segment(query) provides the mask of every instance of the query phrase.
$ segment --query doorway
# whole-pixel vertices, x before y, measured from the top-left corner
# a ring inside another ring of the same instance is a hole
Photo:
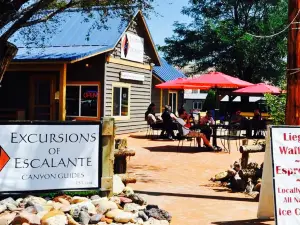
[[[53,75],[46,76],[40,75],[42,76],[32,76],[30,79],[30,109],[29,116],[30,120],[55,120],[55,99],[56,81],[56,77]]]
[[[177,109],[178,111],[177,106],[178,104],[177,103],[178,101],[177,92],[169,92],[169,105],[171,106],[172,110],[173,113],[176,114],[177,114]]]

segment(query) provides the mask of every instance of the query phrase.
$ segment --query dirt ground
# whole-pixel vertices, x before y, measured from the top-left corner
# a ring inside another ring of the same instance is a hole
[[[232,151],[231,154],[225,153],[199,152],[197,148],[191,147],[189,142],[185,142],[185,146],[178,154],[177,149],[178,141],[164,141],[150,140],[146,139],[144,133],[138,133],[134,134],[118,136],[127,138],[129,148],[136,151],[136,155],[129,160],[128,172],[136,175],[138,183],[129,185],[137,192],[141,194],[147,200],[149,204],[157,204],[161,208],[170,212],[173,216],[172,225],[195,225],[218,224],[234,225],[253,224],[275,224],[273,220],[263,221],[256,219],[258,203],[252,200],[252,198],[243,193],[231,193],[228,189],[217,186],[208,180],[217,173],[229,168],[232,163],[240,158],[241,154],[237,151],[236,142],[231,140]],[[260,164],[263,160],[264,153],[258,153],[250,155],[250,161],[254,161]],[[217,144],[221,147],[220,139]]]

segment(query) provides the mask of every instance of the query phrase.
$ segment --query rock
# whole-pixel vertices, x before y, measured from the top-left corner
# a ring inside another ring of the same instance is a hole
[[[90,201],[91,200],[101,199],[102,198],[98,195],[94,195],[90,197]]]
[[[42,225],[64,225],[68,224],[67,217],[64,215],[57,215],[52,217],[51,217],[47,219],[42,222]]]
[[[107,223],[105,222],[101,222],[97,223],[97,225],[107,225]]]
[[[138,213],[138,217],[142,219],[143,221],[147,221],[149,218],[145,213],[144,211],[139,211]]]
[[[36,214],[37,212],[34,206],[30,206],[24,209],[24,211],[27,211],[25,212]]]
[[[28,206],[23,210],[29,213],[35,213],[35,214],[39,212],[45,211],[44,207],[37,204],[32,204],[34,205]],[[48,211],[50,211],[49,209]]]
[[[63,203],[59,200],[62,199],[63,199],[69,202],[69,204],[72,200],[72,197],[68,195],[64,195],[66,194],[62,195],[59,195],[54,198],[53,197],[53,201],[58,202],[60,202]]]
[[[255,191],[260,192],[261,184],[262,183],[257,183],[253,189],[253,191]]]
[[[97,214],[93,215],[90,219],[90,222],[88,223],[93,224],[97,224],[99,221],[100,223],[100,221],[103,216],[102,214]]]
[[[24,225],[29,225],[31,224],[25,223],[21,224]]]
[[[68,224],[69,225],[81,225],[73,219],[71,215],[67,214],[66,213]]]
[[[53,207],[54,209],[58,210],[64,206],[62,203],[52,201],[48,201],[46,205],[49,206]]]
[[[88,225],[90,220],[90,217],[88,213],[84,211],[81,211],[79,217],[79,222],[80,220],[81,224],[86,225]]]
[[[128,186],[124,188],[123,191],[124,192],[126,196],[134,195],[134,192],[132,188]]]
[[[128,198],[124,197],[119,197],[120,201],[123,203],[132,203],[132,200]]]
[[[109,224],[110,224],[114,221],[113,220],[105,217],[102,217],[101,220],[101,222],[105,222]]]
[[[100,202],[99,203],[97,206],[97,212],[101,214],[105,214],[108,211],[114,209],[118,209],[118,207],[116,203],[109,201],[105,200]]]
[[[72,204],[76,204],[84,202],[88,202],[90,200],[88,198],[84,197],[74,196],[71,201]]]
[[[2,204],[1,206],[0,204],[0,213],[5,212],[3,211],[7,210],[7,206]]]
[[[149,210],[153,208],[158,209],[160,208],[156,205],[150,205],[150,204],[146,206],[146,210]]]
[[[12,213],[4,213],[0,215],[0,225],[7,225],[11,224],[11,223],[14,219],[16,217],[16,213],[14,212]]]
[[[0,204],[3,205],[12,204],[16,206],[18,206],[18,205],[14,199],[10,197],[8,198],[7,198],[3,200],[0,201]]]
[[[19,204],[23,202],[23,198],[19,198],[15,201],[18,207],[19,206],[21,205]]]
[[[38,212],[37,215],[41,220],[49,211],[40,211],[42,212]]]
[[[137,218],[135,222],[136,224],[140,225],[144,225],[144,220],[141,218]]]
[[[138,204],[132,203],[127,203],[126,205],[125,203],[124,210],[126,212],[130,212],[134,213],[138,212],[141,208]]]
[[[132,220],[133,220],[133,214],[129,212],[122,212],[118,214],[117,214],[114,219],[116,222],[123,223],[127,223]]]
[[[74,208],[70,210],[70,213],[73,218],[79,218],[80,213],[80,209],[78,208]]]
[[[65,212],[70,212],[71,208],[69,204],[69,206],[66,205],[63,205],[60,209],[60,211],[64,212],[67,213]]]
[[[136,194],[132,194],[134,195],[130,195],[127,197],[133,201],[131,202],[141,205],[146,205],[147,203],[143,198]]]
[[[85,208],[87,209],[88,213],[93,214],[97,214],[96,208],[92,202],[90,201],[86,201],[84,202],[79,203],[75,204],[72,204],[70,207],[70,211],[71,211],[77,208],[80,211]]]
[[[67,200],[62,198],[58,198],[58,202],[66,206],[69,206],[70,204],[71,203]]]
[[[144,225],[169,225],[169,222],[165,220],[159,220],[152,218],[149,219],[149,220],[144,223]]]
[[[31,204],[46,205],[47,201],[44,199],[40,197],[30,196],[26,197],[23,201],[24,204],[25,202],[25,206],[28,202],[31,202]]]
[[[42,222],[42,223],[49,219],[49,218],[57,216],[65,216],[63,212],[57,210],[53,210],[49,212],[43,216],[41,220]]]
[[[120,213],[123,212],[122,210],[118,209],[114,209],[109,211],[108,211],[105,216],[108,218],[113,219]]]
[[[119,197],[113,196],[115,197],[112,197],[108,200],[114,202],[117,204],[121,204],[121,201]]]
[[[170,222],[172,218],[170,214],[166,211],[161,209],[156,208],[152,208],[149,210],[145,210],[145,214],[149,217],[152,217],[159,220],[168,220],[166,221]]]
[[[17,225],[25,223],[29,223],[31,225],[40,225],[41,223],[40,224],[40,219],[37,215],[23,211],[24,212],[20,212],[14,219],[11,223],[11,225]]]
[[[125,187],[124,183],[122,181],[121,177],[117,176],[119,175],[114,175],[113,178],[113,194],[119,195],[118,194],[122,193]]]

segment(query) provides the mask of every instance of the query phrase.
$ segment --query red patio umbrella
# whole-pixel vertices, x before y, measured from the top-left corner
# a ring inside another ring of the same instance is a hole
[[[191,79],[182,80],[183,84],[192,85],[199,85],[210,86],[213,88],[238,88],[247,87],[253,85],[253,84],[231,76],[224,74],[220,72],[209,72],[211,73],[204,74],[198,77]]]
[[[278,94],[282,93],[281,89],[277,87],[265,84],[266,83],[261,83],[257,84],[254,84],[254,85],[243,88],[233,91],[233,93],[240,94],[263,94],[267,93],[274,94]]]
[[[188,78],[179,78],[174,80],[173,80],[165,82],[166,83],[159,84],[155,86],[156,88],[165,89],[189,89],[208,90],[212,87],[207,85],[205,86],[201,85],[183,84],[187,79]]]

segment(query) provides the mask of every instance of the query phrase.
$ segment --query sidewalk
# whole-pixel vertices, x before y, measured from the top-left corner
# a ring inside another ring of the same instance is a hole
[[[236,225],[251,224],[274,224],[274,221],[260,221],[256,220],[256,216],[258,204],[245,194],[241,193],[230,193],[227,189],[214,185],[216,184],[208,180],[216,174],[228,168],[235,161],[240,159],[241,155],[236,149],[236,143],[232,141],[232,150],[231,154],[225,153],[197,152],[197,148],[190,148],[188,141],[184,144],[189,147],[182,149],[181,153],[177,153],[177,141],[162,141],[148,140],[144,138],[144,132],[130,135],[122,135],[128,139],[128,146],[136,151],[136,156],[132,157],[128,162],[129,165],[128,172],[135,173],[137,178],[137,184],[129,184],[136,192],[140,192],[151,204],[156,204],[168,211],[173,215],[172,225],[195,225],[218,224]],[[264,153],[258,153],[250,155],[250,161],[254,161],[260,164],[263,160]]]

